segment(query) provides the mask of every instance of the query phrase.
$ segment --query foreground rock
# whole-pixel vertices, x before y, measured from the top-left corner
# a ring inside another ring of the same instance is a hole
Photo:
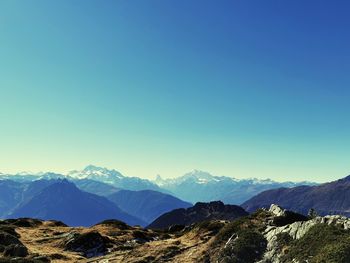
[[[283,262],[282,257],[286,255],[281,249],[280,243],[282,238],[286,241],[298,240],[307,234],[312,227],[317,226],[321,224],[331,225],[339,227],[347,231],[350,227],[350,219],[343,216],[335,215],[330,215],[328,216],[320,217],[316,217],[312,219],[299,221],[293,223],[278,227],[273,225],[267,226],[264,232],[264,236],[267,241],[267,249],[262,260],[258,263],[265,263],[274,262],[276,263]],[[271,205],[269,212],[279,216],[285,214],[285,210],[276,205]],[[349,237],[350,239],[350,232]]]

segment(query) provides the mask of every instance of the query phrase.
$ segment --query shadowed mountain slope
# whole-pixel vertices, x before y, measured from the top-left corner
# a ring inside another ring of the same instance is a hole
[[[315,186],[301,186],[290,188],[282,188],[266,191],[259,194],[242,204],[242,206],[248,211],[254,211],[259,208],[268,208],[272,203],[280,205],[286,208],[300,213],[307,214],[309,209],[314,208],[318,214],[322,215],[331,214],[339,214],[349,216],[350,214],[350,176],[349,176],[339,180]]]
[[[192,204],[181,200],[173,196],[155,191],[149,190],[135,191],[125,190],[121,190],[107,197],[108,199],[112,201],[116,204],[122,209],[128,213],[144,220],[149,223],[164,213],[179,208],[187,208],[192,206]]]
[[[116,205],[107,199],[96,195],[79,190],[74,184],[69,182],[66,180],[59,180],[59,181],[49,186],[33,197],[28,201],[23,203],[8,216],[10,218],[27,217],[38,218],[46,220],[53,219],[62,221],[67,224],[73,226],[89,226],[106,219],[118,219],[132,225],[138,224],[142,225],[146,224],[142,220],[132,216],[124,212]]]

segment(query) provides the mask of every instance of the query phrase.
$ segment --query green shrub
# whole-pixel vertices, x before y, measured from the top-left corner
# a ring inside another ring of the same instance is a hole
[[[260,259],[266,249],[267,242],[262,234],[254,230],[247,229],[237,232],[237,238],[221,250],[218,256],[218,261],[221,262],[244,263],[253,263]]]
[[[298,240],[295,240],[290,243],[289,251],[286,255],[282,257],[281,262],[290,262],[294,259],[298,260],[300,263],[304,262],[315,263],[349,263],[350,253],[350,233],[348,230],[344,230],[341,226],[321,224],[317,224],[311,228],[303,237]]]

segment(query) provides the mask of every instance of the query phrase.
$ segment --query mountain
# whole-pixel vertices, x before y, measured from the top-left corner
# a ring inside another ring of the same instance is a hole
[[[71,181],[80,189],[86,192],[87,192],[102,196],[108,196],[121,190],[122,189],[113,186],[109,184],[89,179],[73,179],[69,180]]]
[[[204,203],[197,203],[192,207],[186,209],[182,208],[171,211],[162,215],[152,222],[148,227],[152,229],[162,229],[167,228],[173,225],[188,225],[199,222],[211,220],[233,220],[240,217],[248,215],[248,213],[242,208],[238,206],[234,205],[226,205],[220,201],[214,201],[216,202]]]
[[[314,208],[319,215],[336,214],[350,216],[350,176],[349,176],[339,180],[315,186],[301,186],[290,188],[282,188],[266,191],[259,194],[242,204],[243,207],[249,211],[254,211],[258,208],[265,207],[265,208],[269,207],[272,203],[280,205],[290,210],[296,211],[303,214],[307,214],[310,208]]]
[[[192,206],[192,204],[181,200],[177,198],[170,195],[155,191],[149,190],[134,191],[126,190],[121,190],[107,197],[107,198],[116,204],[125,211],[129,214],[137,217],[149,223],[164,213],[179,208],[187,208]]]
[[[31,182],[27,181],[20,181],[4,180],[0,180],[0,218],[6,217],[10,213],[21,203],[29,200],[35,195],[48,186],[57,181],[53,180],[39,180]]]
[[[240,204],[259,193],[266,190],[283,187],[293,187],[298,185],[311,184],[315,184],[308,182],[301,182],[297,183],[291,182],[277,182],[269,179],[263,180],[254,178],[250,179],[236,179],[231,177],[219,176],[214,176],[206,172],[196,170],[174,179],[163,179],[158,175],[154,183],[163,188],[169,191],[179,198],[193,203],[198,202],[207,202],[216,200],[220,200],[228,204]]]
[[[20,172],[22,173],[12,174],[8,174],[0,173],[0,180],[10,180],[20,182],[27,182],[39,179],[42,175],[42,173],[36,173],[38,174],[26,172]]]
[[[118,189],[135,190],[135,191],[142,190],[151,190],[169,193],[168,191],[161,188],[157,185],[149,180],[136,177],[130,177],[124,176],[120,173],[114,169],[110,170],[109,169],[96,166],[92,165],[89,165],[82,170],[76,170],[72,171],[65,175],[56,173],[44,173],[42,172],[38,173],[24,172],[16,174],[4,174],[0,173],[0,180],[11,180],[19,182],[29,182],[37,180],[66,179],[77,182],[77,185],[90,192],[94,192],[92,182],[82,181],[78,180],[90,180],[103,183],[108,184]],[[109,188],[108,193],[103,195],[111,194],[112,188]],[[98,188],[102,189],[102,185],[99,185]],[[101,194],[101,190],[98,190],[97,193]]]
[[[127,214],[116,205],[107,199],[93,194],[81,191],[72,183],[65,180],[58,180],[58,181],[50,185],[26,202],[21,203],[8,217],[9,218],[29,217],[43,219],[53,219],[62,221],[67,224],[73,226],[89,226],[106,219],[117,219],[132,225],[138,224],[142,225],[146,224],[142,220]]]
[[[0,218],[4,216],[19,203],[22,199],[22,194],[24,187],[21,183],[9,180],[0,180]]]
[[[142,179],[137,177],[128,177],[124,176],[116,170],[111,170],[104,168],[90,165],[79,171],[71,171],[66,175],[72,179],[88,179],[109,184],[115,186],[113,187],[129,190],[152,190],[164,192],[160,187],[150,181],[146,179]]]

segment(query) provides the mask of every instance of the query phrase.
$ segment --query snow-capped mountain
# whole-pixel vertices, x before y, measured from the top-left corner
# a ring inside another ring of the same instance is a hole
[[[283,187],[292,187],[300,185],[309,185],[315,183],[305,182],[277,182],[270,179],[260,179],[254,178],[244,179],[240,179],[224,176],[215,176],[210,174],[210,173],[198,170],[195,170],[177,178],[165,179],[158,175],[154,181],[158,186],[170,191],[179,198],[193,203],[201,201],[204,202],[219,200],[229,204],[240,204],[255,195],[265,190]]]
[[[90,183],[97,182],[114,186],[112,187],[119,188],[129,190],[153,190],[162,192],[169,193],[168,191],[161,188],[154,183],[146,179],[142,179],[138,177],[130,177],[124,176],[119,172],[113,169],[109,169],[96,166],[92,165],[88,165],[88,166],[81,170],[75,170],[70,172],[65,175],[51,172],[45,173],[42,172],[38,173],[34,173],[26,172],[15,174],[0,174],[0,180],[11,180],[21,182],[29,182],[38,180],[67,179],[80,185],[81,181],[85,180],[85,185],[87,179]]]
[[[107,168],[98,167],[93,165],[89,165],[80,171],[76,170],[72,171],[66,175],[75,179],[89,179],[98,181],[102,181],[106,183],[112,184],[116,181],[120,180],[124,177],[122,174],[117,171],[113,169],[112,170],[108,170]]]
[[[113,186],[113,189],[121,189],[138,191],[139,190],[152,190],[174,195],[181,199],[192,203],[201,202],[206,202],[220,200],[228,204],[240,204],[263,191],[276,188],[285,187],[292,187],[300,185],[315,185],[314,183],[306,182],[277,182],[270,179],[259,179],[255,178],[245,179],[240,179],[224,176],[215,176],[207,172],[195,170],[177,178],[171,179],[164,179],[159,176],[153,182],[149,180],[136,177],[126,177],[116,170],[104,168],[92,165],[88,165],[85,169],[72,171],[65,175],[54,173],[34,173],[26,172],[13,175],[5,174],[0,174],[0,180],[8,179],[20,182],[28,182],[43,179],[50,180],[54,179],[65,178],[76,183],[84,190],[88,186],[89,191],[95,193],[93,189],[97,189],[100,195],[102,189],[109,189],[108,185]],[[82,182],[78,181],[89,180]]]
[[[89,165],[80,171],[75,170],[68,173],[67,176],[75,180],[88,179],[105,183],[112,185],[115,187],[124,189],[129,190],[154,190],[158,191],[167,192],[167,191],[162,190],[159,186],[152,182],[146,179],[142,179],[138,177],[128,177],[124,176],[119,172],[113,169],[111,170],[106,168],[98,167],[93,165]]]
[[[43,173],[39,173],[23,172],[19,172],[21,173],[14,174],[10,174],[0,173],[0,180],[12,180],[22,182],[31,181],[36,180],[43,176]]]

